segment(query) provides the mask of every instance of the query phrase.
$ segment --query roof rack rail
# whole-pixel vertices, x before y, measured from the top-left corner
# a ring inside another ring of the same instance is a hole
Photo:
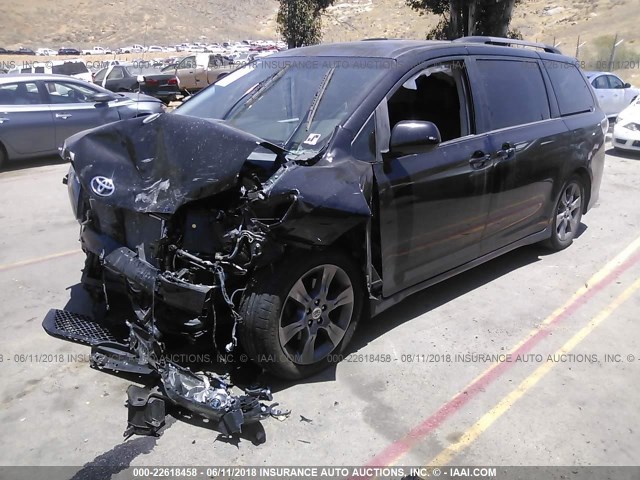
[[[482,36],[469,36],[467,37],[463,37],[453,40],[455,42],[480,43],[492,45],[509,46],[513,45],[518,46],[535,48],[543,50],[548,53],[561,54],[560,50],[553,46],[540,43],[514,39],[498,37]]]

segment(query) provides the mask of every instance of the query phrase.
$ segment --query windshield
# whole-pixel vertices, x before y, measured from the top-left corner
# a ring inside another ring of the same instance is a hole
[[[319,151],[326,143],[337,126],[343,123],[378,81],[384,70],[392,65],[392,60],[370,59],[331,59],[323,57],[261,59],[224,77],[177,109],[174,113],[204,118],[223,120],[229,124],[280,146],[294,153],[298,152]]]

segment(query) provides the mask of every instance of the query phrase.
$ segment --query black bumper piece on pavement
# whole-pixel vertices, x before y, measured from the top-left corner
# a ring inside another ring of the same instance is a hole
[[[73,342],[91,346],[103,343],[119,343],[124,341],[123,337],[116,334],[91,318],[87,316],[70,312],[64,310],[52,309],[46,314],[42,324],[45,331],[50,335],[54,337]]]
[[[203,417],[217,422],[218,430],[226,435],[241,433],[243,425],[259,422],[270,416],[285,416],[290,413],[275,408],[277,404],[265,405],[260,400],[272,400],[270,389],[264,388],[246,390],[245,395],[235,396],[230,394],[228,385],[218,377],[198,375],[163,357],[163,347],[140,326],[129,324],[129,336],[119,335],[104,325],[87,316],[61,310],[51,309],[43,321],[43,327],[47,333],[54,337],[91,346],[91,366],[98,369],[152,376],[156,377],[158,384],[155,388],[130,388],[128,392],[128,425],[124,436],[136,434],[155,435],[164,424],[165,404],[185,408]]]

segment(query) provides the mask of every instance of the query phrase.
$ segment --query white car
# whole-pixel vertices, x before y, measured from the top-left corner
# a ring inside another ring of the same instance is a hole
[[[631,104],[640,93],[640,89],[633,87],[614,74],[606,72],[585,72],[586,75],[594,89],[600,105],[605,114],[609,117],[614,117]]]
[[[628,107],[619,113],[614,127],[612,143],[616,150],[624,150],[640,152],[640,96]]]
[[[65,75],[73,77],[91,83],[92,81],[92,74],[88,69],[86,63],[81,59],[70,59],[68,60],[59,60],[44,62],[34,62],[28,66],[18,67],[9,70],[9,74],[19,73],[24,74],[37,74],[42,73],[46,74]]]
[[[187,51],[191,53],[204,53],[206,52],[206,48],[202,46],[193,44],[187,47]]]
[[[111,54],[112,52],[110,49],[98,46],[94,46],[92,49],[88,49],[82,50],[82,54],[85,55],[100,55]]]
[[[36,55],[39,56],[58,56],[58,51],[47,48],[38,48],[36,51]]]
[[[162,46],[152,45],[146,48],[146,52],[151,53],[161,53],[167,51]]]
[[[144,48],[143,46],[138,44],[134,44],[134,45],[122,47],[118,49],[117,53],[127,54],[136,53],[142,53],[144,52]]]

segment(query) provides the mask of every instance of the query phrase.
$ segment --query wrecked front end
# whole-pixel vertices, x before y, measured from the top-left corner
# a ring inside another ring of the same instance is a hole
[[[237,347],[236,327],[243,321],[238,309],[253,272],[281,259],[292,245],[308,248],[330,245],[351,229],[368,221],[370,211],[367,199],[371,172],[369,166],[346,161],[314,166],[313,177],[304,162],[289,162],[282,149],[224,123],[169,114],[119,122],[83,133],[69,139],[62,154],[72,165],[66,180],[74,212],[81,225],[80,242],[87,256],[82,282],[94,300],[111,310],[114,302],[124,296],[130,304],[130,315],[121,319],[129,334],[119,342],[84,325],[75,329],[72,323],[60,321],[61,311],[51,310],[43,326],[52,335],[92,345],[92,365],[97,368],[157,375],[161,387],[158,392],[133,390],[129,393],[130,433],[144,433],[142,425],[157,425],[161,400],[218,421],[223,432],[236,433],[245,424],[282,412],[260,402],[272,399],[267,389],[251,389],[239,397],[230,395],[228,387],[221,379],[196,374],[165,358],[166,346],[177,338],[191,342],[208,340],[212,351],[228,353]]]

